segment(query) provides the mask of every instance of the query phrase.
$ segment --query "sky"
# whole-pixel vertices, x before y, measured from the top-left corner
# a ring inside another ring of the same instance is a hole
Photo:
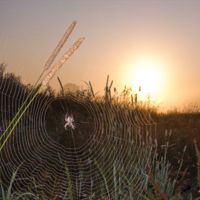
[[[184,104],[200,102],[200,38],[200,1],[149,1],[116,1],[112,0],[96,1],[30,1],[0,1],[0,63],[5,62],[7,66],[6,72],[12,72],[22,77],[22,82],[26,84],[34,84],[40,75],[47,60],[70,25],[73,21],[77,21],[75,28],[55,60],[54,64],[58,61],[67,50],[81,37],[86,37],[83,43],[79,48],[62,67],[57,73],[50,83],[53,89],[59,90],[60,88],[57,77],[59,77],[63,85],[70,83],[76,84],[83,88],[87,87],[84,81],[91,82],[95,93],[99,91],[102,95],[106,84],[107,75],[109,75],[109,84],[113,79],[113,84],[112,88],[116,87],[119,93],[123,90],[124,86],[131,87],[137,92],[140,99],[145,98],[147,92],[151,93],[151,98],[159,104],[163,110],[176,106],[180,107]],[[137,91],[141,85],[141,92]]]

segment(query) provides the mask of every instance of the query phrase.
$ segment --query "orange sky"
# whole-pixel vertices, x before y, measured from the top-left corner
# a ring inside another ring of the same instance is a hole
[[[200,42],[199,38],[200,34],[200,1],[89,1],[6,1],[0,1],[0,62],[4,62],[8,64],[7,71],[16,73],[21,76],[24,83],[29,83],[34,84],[41,73],[44,65],[50,55],[65,32],[72,22],[76,20],[77,24],[71,35],[56,59],[56,62],[70,47],[78,38],[85,37],[85,40],[80,48],[75,53],[63,66],[51,82],[51,86],[56,89],[60,88],[56,77],[59,76],[63,84],[70,83],[74,83],[78,85],[84,85],[83,81],[91,81],[95,92],[99,91],[103,92],[106,82],[107,75],[110,74],[110,81],[114,80],[113,87],[117,88],[119,92],[123,90],[125,84],[134,88],[142,85],[141,99],[149,91],[152,95],[152,99],[157,99],[158,103],[163,102],[160,106],[166,108],[177,105],[181,106],[185,103],[194,102],[199,102],[200,98],[199,90],[200,86]]]

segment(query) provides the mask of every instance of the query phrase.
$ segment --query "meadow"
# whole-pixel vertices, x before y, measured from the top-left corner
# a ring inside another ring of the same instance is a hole
[[[200,141],[200,115],[198,106],[191,104],[183,110],[174,108],[165,113],[160,112],[159,107],[156,103],[151,101],[150,94],[145,101],[140,101],[131,89],[125,86],[121,94],[116,94],[116,88],[112,88],[113,81],[109,82],[109,75],[104,88],[105,94],[101,96],[94,94],[91,82],[86,83],[88,87],[86,90],[73,93],[63,90],[62,83],[58,78],[61,88],[57,94],[49,85],[45,90],[39,92],[32,104],[28,104],[40,88],[40,84],[35,88],[26,105],[30,105],[2,149],[0,157],[0,199],[111,199],[116,200],[123,199],[160,199],[199,199],[200,161],[199,145]],[[0,93],[1,105],[0,126],[1,146],[8,134],[2,135],[31,91],[34,86],[23,84],[18,76],[12,73],[4,73],[6,65],[2,63],[0,67]],[[74,120],[74,130],[65,116],[67,112]],[[64,127],[68,121],[68,126]]]

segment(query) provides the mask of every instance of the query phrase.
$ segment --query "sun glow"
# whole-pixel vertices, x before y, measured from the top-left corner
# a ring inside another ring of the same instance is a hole
[[[161,78],[161,72],[160,74],[161,69],[161,65],[158,61],[151,59],[140,59],[142,60],[137,60],[137,61],[129,65],[129,66],[127,69],[127,74],[126,76],[130,85],[133,85],[133,89],[136,88],[136,92],[138,92],[139,86],[141,86],[141,93],[146,96],[147,93],[149,93],[154,96],[157,91],[158,90]]]

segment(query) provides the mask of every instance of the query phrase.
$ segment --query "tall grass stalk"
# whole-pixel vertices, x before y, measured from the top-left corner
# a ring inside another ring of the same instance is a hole
[[[39,78],[32,89],[28,96],[22,105],[13,119],[10,123],[9,125],[1,136],[0,139],[1,140],[12,124],[16,118],[17,117],[24,106],[32,93],[40,79],[44,73],[46,71],[43,71]]]
[[[68,185],[69,185],[68,189],[69,187],[69,192],[70,200],[73,200],[72,191],[72,185],[70,175],[69,170],[65,161],[65,168],[68,180]]]
[[[36,82],[34,86],[26,99],[13,119],[7,128],[4,132],[0,139],[1,140],[2,138],[8,130],[9,128],[12,124],[20,112],[21,110],[24,106],[30,96],[34,90],[37,84],[46,70],[48,70],[51,65],[53,62],[55,58],[59,52],[69,36],[74,28],[75,24],[76,26],[76,21],[74,21],[68,29],[64,35],[55,49],[52,54],[47,61],[44,67],[44,69],[40,76]]]
[[[19,169],[23,163],[20,164],[20,165],[13,174],[11,179],[10,184],[7,190],[5,190],[2,184],[2,182],[0,178],[0,200],[16,200],[22,198],[24,196],[32,196],[36,197],[36,195],[30,192],[23,193],[17,192],[13,192],[12,194],[12,189],[13,183],[17,174],[17,173]],[[1,174],[1,170],[0,173]],[[1,176],[0,177],[1,178]]]
[[[37,95],[43,86],[46,86],[56,73],[66,61],[74,52],[81,44],[83,42],[84,38],[80,38],[62,57],[51,70],[42,81],[42,85],[39,89],[38,91],[29,103],[28,105],[22,113],[13,127],[7,137],[4,141],[2,146],[0,148],[0,152],[14,129],[17,124],[29,106],[34,99]],[[47,70],[52,63],[55,58],[60,50],[64,44],[69,35],[72,31],[76,23],[77,22],[73,22],[69,29],[68,29],[66,33],[63,37],[54,51],[47,62],[44,68],[44,70],[40,76],[34,87],[35,87],[43,74],[45,70]],[[25,104],[32,92],[33,92],[34,88],[31,91],[31,93],[29,95],[12,121],[4,132],[0,139],[1,140],[12,124]]]
[[[64,91],[63,86],[59,77],[57,77],[58,80],[62,90],[62,94],[64,97]]]
[[[194,138],[195,152],[196,150],[197,162],[197,184],[199,188],[200,186],[200,153],[197,146],[196,141]]]
[[[172,186],[172,190],[171,193],[175,192],[174,191],[175,186],[178,176],[179,173],[182,166],[184,154],[186,150],[186,146],[185,145],[183,152],[181,160],[178,171],[176,177],[173,182]]]
[[[0,151],[1,151],[6,142],[10,136],[15,127],[18,123],[21,118],[32,102],[35,98],[42,88],[42,85],[38,91],[31,100],[22,113],[14,125],[10,131],[8,135],[4,141],[1,147],[0,146]]]
[[[114,161],[113,166],[113,174],[114,184],[114,188],[115,196],[114,200],[117,200],[118,198],[117,196],[116,198],[117,194],[117,184],[116,177],[117,179],[116,174],[116,164]]]
[[[110,198],[110,196],[107,182],[106,177],[105,177],[103,172],[101,168],[97,162],[96,159],[94,159],[95,163],[97,166],[104,180],[105,185],[108,195],[109,200]]]

